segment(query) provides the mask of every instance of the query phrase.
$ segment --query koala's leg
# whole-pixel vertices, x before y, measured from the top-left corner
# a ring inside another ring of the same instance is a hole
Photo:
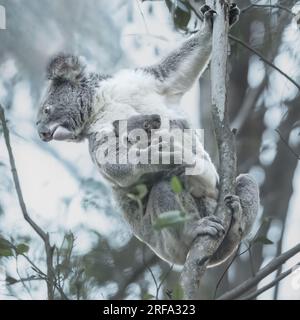
[[[233,214],[232,223],[228,232],[224,240],[211,260],[209,266],[214,266],[219,264],[226,260],[238,247],[242,239],[246,237],[249,233],[256,217],[258,211],[259,201],[259,188],[254,178],[247,174],[240,174],[236,180],[236,195],[227,196],[224,200],[231,209]]]
[[[183,212],[189,218],[185,223],[168,227],[157,231],[152,227],[144,230],[142,237],[147,244],[155,251],[157,255],[172,263],[183,265],[185,263],[186,257],[194,239],[198,236],[203,235],[208,235],[212,237],[216,237],[221,236],[224,232],[220,219],[214,216],[207,216],[202,212],[191,194],[187,190],[183,190],[180,194],[175,194],[172,189],[170,181],[166,180],[157,183],[153,186],[149,196],[146,212],[143,218],[145,222],[142,225],[152,226],[161,214],[172,211],[178,211]]]

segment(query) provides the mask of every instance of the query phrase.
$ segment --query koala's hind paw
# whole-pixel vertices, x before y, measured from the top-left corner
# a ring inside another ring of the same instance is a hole
[[[193,228],[191,234],[193,240],[198,236],[205,235],[209,235],[213,237],[218,237],[222,236],[225,232],[221,219],[217,217],[212,215],[213,216],[208,216],[201,219],[194,223],[193,224]]]
[[[233,215],[233,219],[231,229],[233,233],[238,234],[242,237],[243,237],[246,227],[246,223],[242,216],[243,214],[243,209],[242,209],[240,200],[239,196],[235,195],[227,195],[224,199],[224,201],[227,207],[231,209]]]
[[[227,195],[226,197],[225,195],[224,201],[227,207],[231,209],[233,213],[236,213],[240,211],[241,209],[240,198],[236,195]]]
[[[236,3],[232,3],[230,6],[229,13],[229,25],[231,26],[233,25],[239,20],[240,10],[237,5]]]
[[[244,230],[245,229],[241,222],[243,221],[242,216],[242,211],[243,213],[239,196],[235,195],[227,195],[226,197],[225,195],[224,201],[227,207],[231,209],[233,216],[233,221],[234,223],[239,225],[238,230],[239,228],[239,233],[242,233]]]

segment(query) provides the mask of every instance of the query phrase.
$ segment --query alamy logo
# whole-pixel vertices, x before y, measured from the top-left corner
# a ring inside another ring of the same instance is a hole
[[[108,163],[111,164],[133,164],[131,165],[143,164],[184,165],[186,175],[200,175],[204,169],[204,165],[205,159],[203,149],[203,129],[182,129],[178,128],[154,129],[149,125],[145,128],[137,128],[130,130],[128,125],[127,120],[120,120],[115,127],[115,132],[100,132],[97,139],[99,142],[97,153],[97,162],[101,165]]]
[[[6,14],[5,7],[1,5],[0,6],[0,31],[2,28],[2,30],[6,29]]]

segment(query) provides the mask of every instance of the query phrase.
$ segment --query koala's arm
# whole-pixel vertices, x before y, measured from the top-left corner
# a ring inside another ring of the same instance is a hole
[[[162,93],[168,95],[183,95],[193,84],[197,78],[204,70],[207,66],[210,60],[212,45],[212,17],[213,13],[209,10],[204,13],[204,19],[200,30],[181,45],[181,47],[173,51],[158,64],[145,68],[144,70],[154,76],[159,81],[158,86]]]
[[[202,73],[210,62],[212,46],[212,32],[214,11],[207,5],[203,5],[200,11],[203,17],[201,28],[198,32],[186,41],[176,50],[170,53],[167,57],[157,64],[143,69],[154,76],[158,81],[158,88],[162,94],[169,96],[176,96],[181,97],[192,86],[195,81]],[[229,22],[230,26],[234,25],[238,20],[240,11],[236,4],[232,2],[229,12]]]

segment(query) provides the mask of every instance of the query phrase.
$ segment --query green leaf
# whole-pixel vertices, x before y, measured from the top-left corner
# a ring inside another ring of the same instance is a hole
[[[146,293],[145,293],[142,298],[144,300],[151,300],[155,298],[152,294]]]
[[[17,244],[15,251],[16,249],[16,253],[19,254],[17,255],[27,253],[29,250],[29,246],[26,244],[22,243],[18,245]]]
[[[13,256],[14,253],[12,249],[13,247],[13,246],[9,241],[2,237],[0,237],[0,256],[6,257],[11,256]]]
[[[174,300],[183,300],[184,296],[184,292],[180,284],[181,283],[177,283],[174,288],[173,293],[172,291],[172,296]]]
[[[141,184],[136,186],[135,186],[132,191],[132,192],[127,194],[127,196],[131,199],[132,199],[136,201],[138,200],[142,200],[148,193],[148,189],[146,185],[145,184]]]
[[[186,215],[179,211],[170,211],[168,212],[162,213],[154,222],[153,226],[155,230],[160,230],[164,228],[171,227],[180,224],[182,224],[187,221],[190,220],[190,217]]]
[[[178,178],[177,176],[173,176],[171,180],[171,185],[173,192],[178,194],[178,193],[182,192],[183,188],[181,182]]]
[[[254,241],[254,243],[260,243],[266,245],[270,245],[275,243],[266,237],[262,236],[261,237],[257,237]]]
[[[147,195],[148,191],[147,186],[144,184],[139,184],[141,185],[137,185],[135,189],[136,189],[137,193],[137,197],[140,199],[142,199]]]
[[[8,275],[6,277],[6,282],[8,285],[12,285],[18,282],[18,280],[13,277],[12,277]]]
[[[12,248],[13,246],[10,241],[9,241],[1,236],[0,237],[0,249]]]
[[[14,254],[12,249],[0,249],[0,257],[6,257],[13,256]]]

